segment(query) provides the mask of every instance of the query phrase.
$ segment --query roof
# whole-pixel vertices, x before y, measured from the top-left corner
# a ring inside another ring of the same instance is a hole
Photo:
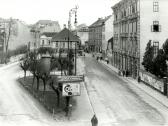
[[[47,37],[52,37],[56,35],[57,34],[59,33],[56,32],[44,32],[40,35],[45,35]]]
[[[111,16],[111,15],[104,18],[98,18],[98,20],[88,27],[95,27],[104,25],[104,24]]]
[[[107,41],[109,42],[113,42],[113,37],[112,37]]]
[[[49,24],[58,24],[58,21],[45,20],[39,20],[36,24],[46,25]]]
[[[59,42],[64,41],[68,41],[68,35],[69,37],[69,41],[78,41],[79,43],[80,40],[78,36],[74,35],[71,31],[66,28],[64,28],[64,29],[54,36],[53,37],[51,41],[53,42],[57,41],[61,41]]]

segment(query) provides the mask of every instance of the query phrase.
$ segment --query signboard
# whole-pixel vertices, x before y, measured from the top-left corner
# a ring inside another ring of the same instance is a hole
[[[60,83],[65,83],[78,82],[83,82],[84,80],[84,75],[78,75],[76,76],[57,76],[57,82]]]
[[[79,96],[80,94],[80,83],[64,83],[62,87],[62,95],[65,96]]]

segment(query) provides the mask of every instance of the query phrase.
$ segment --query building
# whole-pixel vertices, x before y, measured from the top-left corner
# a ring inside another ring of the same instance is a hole
[[[81,41],[81,45],[84,46],[85,46],[85,42],[88,42],[89,35],[89,31],[88,27],[84,24],[80,24],[82,25],[77,26],[77,37],[78,35]]]
[[[98,18],[98,20],[91,25],[89,27],[89,41],[88,39],[89,51],[92,52],[101,52],[105,54],[106,52],[108,40],[110,39],[113,34],[113,25],[112,20],[113,22],[113,16],[109,15],[111,16],[108,16],[104,18]]]
[[[41,47],[42,42],[40,42],[44,40],[41,39],[45,39],[44,41],[47,39],[49,38],[46,36],[42,36],[43,33],[53,33],[60,32],[61,28],[60,30],[60,26],[58,22],[59,21],[44,20],[39,20],[38,22],[30,26],[31,28],[31,33],[33,37],[33,41],[31,42],[30,43],[30,50],[33,50],[38,48]],[[43,38],[40,38],[41,37]]]
[[[4,20],[0,20],[1,37],[1,41],[2,39],[3,41],[1,45],[3,45],[3,51],[5,51],[5,47],[6,43],[8,40],[9,38],[8,46],[8,50],[14,50],[19,47],[25,45],[27,45],[29,41],[32,41],[33,40],[33,36],[31,34],[29,26],[22,21],[18,19],[2,19]]]
[[[53,36],[57,34],[56,32],[45,32],[41,34],[40,37],[40,47],[52,47],[51,41]]]
[[[34,25],[37,25],[35,26],[39,28],[41,33],[46,32],[60,32],[61,30],[60,26],[58,22],[58,21],[44,20],[40,20]]]
[[[130,75],[135,78],[138,76],[140,68],[141,69],[143,69],[142,63],[145,50],[147,43],[151,40],[153,44],[154,48],[154,54],[156,57],[159,47],[161,47],[164,42],[168,37],[168,24],[165,19],[168,19],[168,14],[167,16],[168,11],[167,9],[168,1],[164,0],[123,0],[118,3],[112,7],[114,15],[114,19],[113,23],[114,27],[114,33],[113,48],[112,52],[113,58],[112,64],[116,67],[121,70],[127,70]]]
[[[57,34],[53,36],[52,41],[51,39],[52,44],[52,48],[54,48],[56,53],[59,53],[61,49],[62,54],[63,53],[67,53],[67,50],[70,49],[74,50],[74,51],[78,49],[78,45],[80,42],[80,41],[79,37],[73,34],[73,32],[72,32],[66,28],[65,28]]]

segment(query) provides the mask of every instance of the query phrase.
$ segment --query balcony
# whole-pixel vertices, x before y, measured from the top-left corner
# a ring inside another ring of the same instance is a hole
[[[133,35],[133,37],[137,37],[137,32],[134,32]]]

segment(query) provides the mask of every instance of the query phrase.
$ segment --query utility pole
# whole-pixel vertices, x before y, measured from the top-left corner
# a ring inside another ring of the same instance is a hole
[[[67,57],[68,55],[68,75],[70,75],[70,51],[69,47],[70,41],[70,37],[69,33],[71,30],[72,29],[71,24],[71,20],[72,14],[76,13],[75,14],[75,19],[74,26],[75,24],[75,29],[76,31],[77,23],[77,12],[78,6],[76,6],[76,7],[71,9],[69,12],[68,28],[69,29],[68,34],[68,52],[67,50],[68,54]],[[68,116],[69,110],[70,96],[67,96],[66,99],[66,116]],[[76,62],[75,64],[75,76],[76,74]],[[75,43],[75,54],[76,52],[76,41]],[[76,56],[75,59],[76,61]]]

